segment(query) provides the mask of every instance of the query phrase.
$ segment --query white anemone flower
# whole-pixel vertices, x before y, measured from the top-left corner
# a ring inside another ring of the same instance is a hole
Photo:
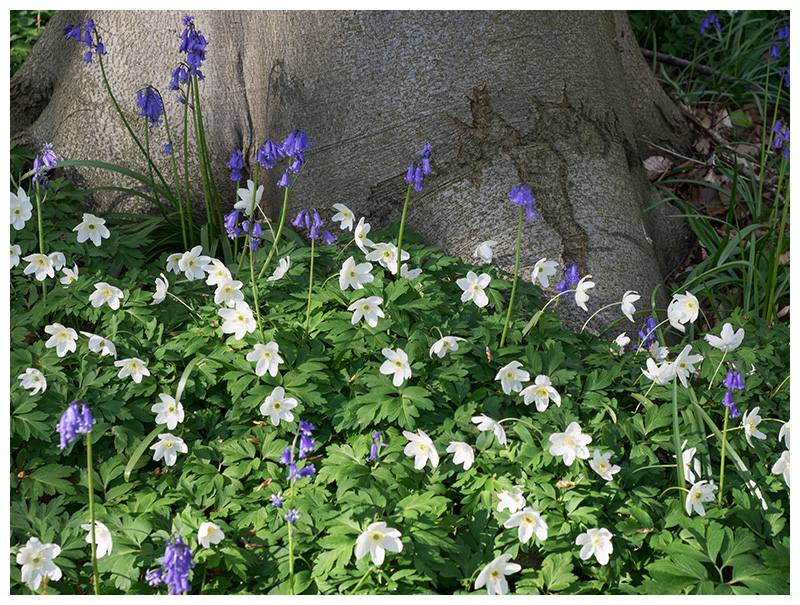
[[[766,439],[766,435],[759,430],[758,426],[762,419],[758,414],[760,407],[756,405],[751,412],[746,411],[743,415],[742,420],[746,440],[749,446],[753,448],[752,438],[756,438],[762,440]]]
[[[50,258],[44,254],[34,253],[23,257],[23,260],[29,263],[24,270],[24,274],[29,274],[34,273],[35,278],[39,281],[43,281],[47,277],[54,277],[54,267]]]
[[[624,350],[624,347],[630,343],[631,340],[624,331],[615,338],[614,342],[619,348],[619,354],[622,354]],[[613,349],[609,349],[613,352],[611,353],[617,353]]]
[[[554,261],[547,261],[546,258],[541,258],[536,263],[533,268],[531,276],[531,281],[535,284],[537,280],[538,280],[543,288],[549,288],[549,277],[555,275],[558,263]]]
[[[589,459],[589,452],[586,446],[592,441],[592,437],[587,435],[582,434],[580,425],[573,421],[568,426],[565,432],[552,434],[549,439],[553,445],[549,448],[550,454],[554,456],[562,456],[563,463],[569,466],[573,463],[576,458]]]
[[[621,308],[623,313],[631,322],[635,321],[633,318],[633,314],[635,310],[633,303],[640,299],[642,297],[635,291],[626,291],[623,296]]]
[[[675,366],[671,363],[665,362],[658,366],[652,358],[647,358],[647,370],[642,369],[643,374],[657,384],[665,385],[671,382],[675,374]]]
[[[699,302],[692,294],[687,291],[685,295],[675,294],[667,309],[668,318],[672,327],[682,332],[685,332],[684,324],[688,323],[692,323],[697,319],[699,312]]]
[[[153,295],[153,300],[150,305],[158,304],[164,301],[169,288],[169,284],[168,280],[165,275],[161,272],[160,278],[156,278],[155,283],[156,287],[156,291]]]
[[[45,343],[46,348],[56,348],[56,352],[59,357],[63,357],[67,352],[76,350],[76,342],[78,337],[77,333],[74,329],[66,327],[59,323],[55,323],[45,327],[45,332],[52,336]]]
[[[439,358],[443,358],[448,351],[457,351],[459,347],[458,342],[467,340],[462,337],[447,336],[440,339],[434,343],[429,351],[429,357],[433,357],[434,352]]]
[[[112,552],[113,544],[113,540],[110,531],[106,525],[99,521],[95,520],[95,529],[94,529],[96,549],[96,556],[98,559]],[[91,523],[81,524],[81,528],[87,531],[86,542],[91,545],[92,541]]]
[[[508,583],[504,576],[517,572],[521,570],[521,565],[507,562],[511,559],[511,554],[505,554],[498,557],[484,567],[477,577],[475,583],[475,588],[478,589],[486,585],[488,595],[505,595],[508,591]]]
[[[744,329],[740,328],[735,334],[732,327],[729,323],[724,323],[719,337],[707,333],[704,338],[710,345],[724,352],[730,352],[736,349],[742,343],[745,333]]]
[[[355,229],[355,242],[361,251],[367,254],[367,246],[371,247],[374,243],[369,239],[368,234],[371,228],[369,224],[365,222],[365,218],[361,217]]]
[[[260,185],[255,193],[254,191],[255,185],[253,181],[248,179],[247,184],[247,188],[238,188],[237,193],[239,200],[233,205],[234,209],[239,210],[249,217],[252,213],[255,207],[260,203],[264,190],[264,186]],[[255,194],[255,205],[253,202],[254,192]]]
[[[114,310],[120,309],[120,299],[125,297],[122,290],[105,282],[99,282],[94,285],[95,291],[88,297],[93,307],[101,307],[104,303]]]
[[[595,287],[595,283],[587,280],[593,276],[591,275],[587,275],[580,280],[576,287],[576,290],[574,295],[574,299],[577,306],[588,312],[586,305],[588,298],[587,290]]]
[[[10,268],[13,268],[19,265],[21,257],[21,249],[18,244],[10,245]]]
[[[32,205],[29,197],[23,188],[19,187],[17,194],[10,192],[10,214],[11,224],[16,230],[20,230],[24,228],[25,224],[32,216]]]
[[[218,524],[211,522],[202,522],[198,530],[198,542],[205,548],[209,548],[211,544],[218,544],[225,538],[224,533]]]
[[[25,372],[17,377],[20,381],[20,387],[27,389],[31,389],[30,395],[33,396],[46,391],[47,386],[47,382],[43,373],[35,368],[27,368]]]
[[[51,581],[58,581],[62,576],[61,570],[53,561],[61,552],[60,546],[53,543],[43,544],[37,537],[31,537],[24,547],[20,548],[16,558],[17,564],[22,566],[21,573],[21,581],[27,583],[32,592],[38,590],[45,576]]]
[[[694,363],[696,364],[703,360],[703,355],[690,355],[691,346],[690,344],[685,346],[681,352],[676,358],[672,365],[675,374],[679,379],[684,387],[684,388],[688,388],[688,379],[695,371]]]
[[[377,295],[357,300],[348,307],[348,311],[353,311],[353,315],[351,321],[353,325],[357,324],[363,317],[367,324],[373,328],[377,326],[378,318],[386,317],[380,306],[384,300]]]
[[[177,453],[188,453],[188,447],[182,439],[169,433],[158,435],[160,441],[148,448],[155,451],[153,460],[157,462],[163,458],[166,466],[172,466],[177,462]]]
[[[206,282],[207,286],[216,286],[228,279],[233,279],[230,271],[223,262],[215,258],[211,258],[210,263],[205,265],[204,269],[207,275]]]
[[[166,271],[170,272],[170,271],[176,274],[180,273],[180,261],[183,256],[183,253],[173,253],[167,257],[166,264]]]
[[[485,263],[491,263],[493,256],[493,252],[492,248],[497,245],[497,242],[493,240],[487,240],[478,245],[474,251],[473,256],[481,259]]]
[[[468,470],[474,462],[475,457],[473,449],[470,445],[464,442],[456,441],[452,441],[445,450],[449,453],[453,453],[453,464],[463,464],[464,470]]]
[[[665,346],[661,346],[657,340],[652,342],[647,352],[652,356],[656,364],[660,364],[665,361],[666,361],[669,353],[669,349]],[[669,379],[670,380],[672,379],[671,375]]]
[[[700,461],[694,457],[696,452],[696,447],[682,450],[682,460],[684,467],[684,478],[690,483],[694,484],[701,475]],[[682,447],[685,447],[686,442],[685,440]]]
[[[244,338],[245,334],[254,332],[257,326],[256,321],[251,310],[246,302],[242,300],[235,303],[235,308],[231,309],[227,308],[220,309],[216,312],[225,320],[221,327],[223,333],[229,334],[233,334],[235,339],[240,340]]]
[[[526,370],[522,369],[522,364],[518,361],[513,361],[500,369],[496,375],[495,380],[500,380],[502,388],[505,394],[509,394],[513,391],[519,393],[522,389],[522,382],[530,380],[530,375]]]
[[[61,278],[60,281],[64,286],[65,290],[70,284],[78,279],[79,271],[76,263],[73,268],[74,269],[63,268],[64,277]]]
[[[110,237],[110,232],[105,226],[105,220],[89,213],[84,213],[83,218],[81,223],[75,227],[72,231],[78,233],[77,240],[79,244],[90,239],[94,245],[100,247],[102,239]]]
[[[611,451],[601,455],[600,450],[595,449],[593,452],[593,457],[589,461],[589,466],[605,480],[610,482],[613,478],[613,475],[620,471],[620,467],[610,463]]]
[[[685,506],[687,515],[691,515],[692,509],[701,516],[705,516],[705,510],[703,506],[703,502],[712,502],[715,498],[713,492],[718,489],[714,482],[710,483],[706,480],[700,480],[693,484],[686,498]]]
[[[583,560],[589,559],[593,554],[600,565],[607,565],[610,555],[613,551],[613,546],[611,540],[613,536],[610,531],[605,528],[592,528],[579,535],[576,539],[576,545],[582,546],[579,557]]]
[[[66,260],[65,255],[61,252],[56,251],[51,253],[48,255],[53,265],[54,270],[57,271],[61,270],[66,264]]]
[[[262,376],[268,371],[273,378],[278,375],[278,365],[284,362],[283,358],[279,354],[279,346],[275,341],[271,341],[265,345],[259,343],[254,346],[254,350],[247,354],[246,359],[251,362],[256,362],[255,372],[258,376]]]
[[[355,555],[357,559],[361,559],[369,552],[375,565],[380,565],[384,562],[385,556],[385,551],[395,552],[398,553],[402,551],[403,546],[400,540],[401,534],[397,529],[389,527],[385,522],[380,521],[370,524],[364,532],[360,534],[356,541]]]
[[[527,507],[522,510],[512,514],[507,521],[503,524],[505,528],[509,528],[518,527],[518,538],[521,543],[527,543],[534,534],[539,540],[543,541],[547,539],[548,531],[548,527],[545,521],[541,517],[540,513],[532,508]]]
[[[777,475],[782,474],[787,487],[790,487],[790,450],[785,450],[781,455],[781,457],[776,461],[771,470],[772,473]]]
[[[530,405],[531,402],[535,402],[537,411],[542,412],[546,410],[551,400],[560,408],[561,402],[561,395],[553,388],[549,377],[545,375],[538,375],[533,385],[529,385],[519,393],[524,399],[525,405]]]
[[[409,270],[408,265],[404,263],[401,267],[400,276],[409,280],[412,281],[418,277],[422,274],[422,269],[418,268]]]
[[[783,424],[779,432],[778,440],[785,439],[785,444],[788,449],[790,446],[790,422],[787,421],[785,424]]]
[[[292,422],[294,419],[294,415],[290,410],[298,406],[297,399],[285,396],[284,388],[279,386],[274,388],[270,396],[268,396],[259,408],[261,413],[265,416],[269,416],[271,421],[274,426],[278,426],[281,420]]]
[[[267,281],[276,281],[282,278],[286,273],[290,267],[290,259],[288,256],[279,260],[279,266],[275,270],[271,276],[267,278]]]
[[[498,443],[502,445],[506,443],[506,436],[505,431],[501,424],[484,415],[479,415],[481,416],[472,417],[471,421],[477,425],[478,430],[482,432],[491,430],[493,431],[498,441]]]
[[[374,281],[374,276],[370,273],[373,267],[371,263],[367,262],[356,264],[353,257],[349,257],[344,263],[339,275],[339,280],[340,290],[345,291],[349,286],[356,290],[363,289],[365,284]]]
[[[169,430],[174,430],[179,423],[183,422],[185,415],[183,406],[180,402],[176,402],[173,397],[165,393],[159,393],[160,401],[152,405],[151,411],[156,413],[155,423],[159,425],[164,423]]]
[[[233,308],[240,301],[244,301],[244,295],[241,289],[243,282],[227,278],[217,284],[214,300],[215,304],[224,304],[228,307]]]
[[[332,206],[338,211],[332,218],[332,221],[339,222],[340,229],[345,230],[352,230],[353,228],[354,215],[348,207],[341,203],[337,203]]]
[[[115,360],[114,365],[121,368],[120,372],[117,374],[119,379],[129,376],[137,383],[141,383],[143,376],[150,376],[150,371],[146,368],[144,360],[134,357],[116,361]]]
[[[423,430],[418,430],[416,434],[408,431],[403,431],[403,435],[409,440],[404,449],[404,453],[408,456],[415,456],[414,468],[419,470],[423,468],[429,459],[433,468],[437,467],[439,463],[439,455],[432,440],[427,435]]]
[[[389,243],[372,243],[373,250],[365,256],[367,261],[376,261],[382,266],[390,271],[393,275],[397,273],[397,248],[395,244]],[[410,259],[409,253],[404,249],[401,255],[400,262]]]
[[[210,257],[202,254],[202,246],[198,245],[189,251],[185,251],[178,262],[179,269],[184,272],[185,277],[190,281],[197,279],[206,279],[206,273],[205,268],[210,262]]]
[[[484,273],[479,276],[472,271],[468,271],[467,276],[456,280],[457,285],[463,290],[461,298],[461,302],[473,301],[478,307],[482,308],[488,305],[489,300],[484,290],[491,283],[491,278],[489,274]]]
[[[524,508],[526,504],[526,500],[522,492],[522,485],[515,485],[512,490],[507,490],[497,493],[497,495],[500,501],[497,506],[497,511],[500,512],[507,509],[510,513],[514,513]]]
[[[410,378],[412,374],[407,355],[400,347],[395,352],[388,348],[382,348],[382,354],[387,358],[380,367],[380,373],[387,375],[393,374],[393,385],[398,388],[406,379]]]
[[[111,341],[93,333],[82,331],[81,333],[89,339],[88,346],[90,350],[95,353],[99,353],[103,356],[110,355],[116,359],[117,354],[115,345]]]

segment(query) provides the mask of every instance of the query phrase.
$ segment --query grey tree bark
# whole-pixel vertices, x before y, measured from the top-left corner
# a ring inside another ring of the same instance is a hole
[[[624,12],[519,12],[197,11],[194,23],[209,42],[200,93],[217,185],[227,208],[236,200],[226,163],[234,149],[243,149],[252,170],[256,149],[268,138],[281,141],[294,127],[304,129],[312,143],[303,172],[294,189],[290,211],[312,205],[331,216],[333,203],[342,202],[376,228],[399,219],[406,190],[405,171],[427,141],[433,145],[432,170],[422,193],[412,195],[406,222],[431,244],[468,259],[481,241],[496,239],[495,257],[503,268],[513,270],[518,211],[505,194],[521,181],[529,183],[541,218],[523,225],[521,265],[532,265],[540,258],[576,262],[582,275],[593,274],[592,308],[620,299],[625,290],[637,290],[645,301],[682,256],[688,231],[672,206],[661,205],[643,170],[642,159],[650,154],[649,142],[685,153],[691,136],[679,112],[646,68]],[[145,165],[121,125],[103,89],[99,67],[81,62],[82,48],[62,37],[63,26],[93,18],[107,50],[105,64],[111,85],[130,120],[144,130],[144,120],[136,117],[136,90],[153,84],[165,98],[171,127],[177,130],[183,111],[168,88],[171,73],[181,59],[178,50],[182,13],[175,11],[58,11],[11,83],[11,136],[33,148],[50,141],[66,159],[103,159],[143,171]],[[281,175],[260,172],[259,181],[265,184],[264,209],[276,218],[283,191],[274,185]],[[130,210],[134,201],[97,194],[93,202],[101,210]],[[83,168],[75,177],[92,186],[118,180],[108,173]],[[559,305],[569,325],[579,325],[588,316],[573,305]],[[597,319],[597,327],[621,316],[616,308]],[[164,129],[154,129],[155,145],[164,145]],[[193,200],[203,199],[198,178]]]

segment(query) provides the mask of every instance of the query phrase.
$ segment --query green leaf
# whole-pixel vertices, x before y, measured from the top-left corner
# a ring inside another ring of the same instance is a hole
[[[129,481],[133,470],[140,458],[148,447],[159,433],[165,430],[165,426],[159,425],[151,431],[151,433],[144,438],[134,451],[128,463],[125,468],[124,475],[125,480]]]
[[[730,120],[732,124],[739,127],[746,128],[750,128],[752,124],[748,117],[742,109],[735,109],[729,113]]]
[[[572,553],[568,552],[550,554],[544,561],[540,572],[542,580],[548,592],[557,592],[562,591],[568,588],[577,580],[577,576],[572,573],[573,567],[572,561],[573,557]]]

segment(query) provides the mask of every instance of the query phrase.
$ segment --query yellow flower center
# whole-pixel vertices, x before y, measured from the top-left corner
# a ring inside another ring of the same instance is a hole
[[[174,443],[171,441],[168,441],[164,442],[164,447],[167,449],[171,449],[174,447]]]
[[[378,531],[374,531],[370,536],[371,541],[377,543],[382,543],[384,539],[384,535],[383,533]]]
[[[576,447],[576,442],[574,438],[574,437],[569,436],[564,438],[563,442],[563,446],[566,448],[572,449]]]
[[[537,388],[536,387],[535,392],[537,396],[542,398],[549,399],[549,394],[546,388],[542,386],[541,386]]]

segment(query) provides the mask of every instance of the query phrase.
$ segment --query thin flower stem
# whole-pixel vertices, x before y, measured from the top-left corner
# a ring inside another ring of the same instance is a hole
[[[277,248],[284,225],[288,203],[289,193],[290,189],[288,186],[285,190],[284,200],[279,220],[278,230],[273,240],[273,245],[258,276],[258,280],[262,279],[272,257]]]
[[[361,587],[366,580],[371,574],[374,570],[374,566],[370,566],[370,567],[364,575],[350,594],[354,596]]]
[[[659,328],[660,326],[669,321],[669,319],[667,318],[661,322],[656,325],[656,327],[647,332],[642,340],[642,342],[645,340]],[[639,346],[634,356],[634,360],[635,359],[639,352],[642,348],[643,347]]]
[[[399,231],[397,246],[396,271],[396,275],[400,277],[400,268],[402,255],[401,254],[401,249],[403,236],[404,226],[408,204],[410,197],[412,187],[412,183],[409,183],[402,213]]]
[[[204,564],[203,573],[200,589],[199,588],[198,594],[201,594],[203,590],[206,583],[207,569],[207,560]]]
[[[164,110],[163,117],[168,143],[170,147],[170,157],[173,170],[173,179],[177,198],[176,203],[181,219],[181,225],[184,247],[188,250],[190,249],[186,229],[186,217],[184,214],[179,183],[179,179],[177,171],[177,163],[175,159],[175,154],[172,148],[172,140],[168,123],[167,112]],[[163,107],[163,100],[159,92],[158,94]]]
[[[503,348],[512,311],[516,291],[519,269],[519,263],[523,217],[524,207],[520,205],[519,214],[517,238],[514,277],[511,295],[509,300],[509,304],[504,326],[499,347]]]
[[[600,308],[591,315],[586,321],[581,328],[580,333],[582,333],[589,323],[597,314],[606,309],[616,305],[621,305],[623,301],[617,301],[604,306]]]
[[[725,357],[727,354],[727,350],[723,351],[723,356],[714,372],[714,373],[711,378],[709,383],[709,387],[713,386],[713,383],[716,376],[725,359]]]
[[[42,200],[40,184],[37,181],[35,190],[36,192],[37,214],[38,228],[38,233],[40,254],[45,255],[42,221]],[[42,280],[42,303],[46,308],[46,296],[47,292],[45,280]]]
[[[99,586],[99,578],[96,552],[95,521],[93,477],[92,448],[91,430],[86,433],[87,455],[88,485],[89,508],[90,520],[91,548],[94,590],[96,595],[100,595]]]
[[[311,256],[309,274],[309,278],[308,299],[305,323],[305,338],[308,338],[309,334],[308,332],[310,315],[311,299],[313,280],[314,258],[315,239],[313,237],[311,240]]]
[[[263,328],[259,308],[257,284],[255,277],[255,272],[254,268],[255,262],[252,241],[252,235],[255,225],[255,215],[254,211],[256,200],[258,169],[258,164],[256,164],[253,181],[254,185],[250,211],[250,217],[248,223],[248,230],[246,244],[246,248],[249,248],[251,284],[253,293],[256,318],[262,342],[265,342]]]
[[[685,490],[685,482],[684,467],[682,463],[682,452],[678,422],[677,383],[677,377],[673,377],[672,408],[673,434],[674,447],[676,458],[676,462],[678,489]],[[685,496],[681,495],[681,508],[683,509],[685,505]]]
[[[187,213],[187,225],[189,229],[190,241],[190,246],[194,246],[194,232],[190,197],[189,170],[188,161],[188,144],[189,122],[188,117],[189,105],[188,98],[185,98],[184,103],[183,134],[184,179]],[[191,87],[191,81],[189,81],[187,93],[187,97]]]
[[[721,459],[720,464],[720,480],[718,498],[718,506],[721,507],[723,490],[724,472],[726,441],[728,421],[730,415],[728,409],[725,407],[724,416],[724,422],[722,434]]]

